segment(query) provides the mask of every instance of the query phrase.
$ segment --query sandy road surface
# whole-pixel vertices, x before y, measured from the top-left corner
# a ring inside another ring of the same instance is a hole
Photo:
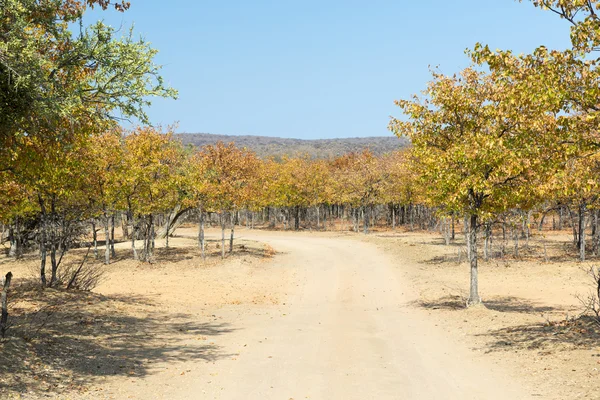
[[[274,275],[281,269],[296,270],[296,281],[283,305],[254,307],[242,312],[237,308],[221,308],[216,313],[217,317],[232,324],[232,332],[215,339],[223,352],[232,355],[209,363],[203,360],[189,361],[178,367],[183,373],[158,373],[149,375],[134,384],[119,383],[118,393],[132,397],[182,399],[402,399],[517,399],[528,398],[517,384],[511,381],[496,366],[474,358],[472,351],[450,340],[432,320],[424,320],[424,314],[408,305],[414,296],[399,278],[398,260],[392,261],[370,244],[336,237],[265,233],[244,231],[243,237],[268,242],[279,253],[269,265]]]

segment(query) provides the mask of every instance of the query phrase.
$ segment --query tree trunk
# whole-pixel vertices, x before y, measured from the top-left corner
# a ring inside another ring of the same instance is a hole
[[[584,263],[586,254],[585,253],[586,250],[585,245],[585,240],[586,218],[586,211],[587,207],[585,201],[579,205],[579,239],[580,261]]]
[[[51,277],[50,281],[49,286],[52,287],[56,284],[57,278],[57,270],[58,266],[56,257],[57,243],[57,236],[56,227],[57,223],[56,206],[54,195],[51,200],[51,228],[50,249],[51,271]]]
[[[121,225],[123,238],[126,240],[129,239],[128,219],[125,213],[121,213]]]
[[[598,225],[599,221],[599,210],[595,210],[594,213],[594,232],[592,236],[592,241],[593,239],[592,247],[596,250],[594,250],[596,255],[600,255],[598,248],[595,244],[598,243],[598,238],[600,237],[600,233]]]
[[[544,222],[547,214],[548,213],[544,212],[541,217],[540,220],[538,227],[538,231],[541,232],[543,230]]]
[[[368,235],[369,216],[368,218],[368,208],[365,206],[362,211],[363,215],[363,228],[365,236],[367,233]]]
[[[595,244],[596,250],[596,255],[600,255],[600,230],[599,232],[600,227],[597,226],[596,230]],[[595,221],[596,225],[598,225],[599,221],[598,214],[597,212],[595,216],[596,220]]]
[[[46,260],[47,256],[46,252],[47,240],[47,229],[46,212],[45,203],[41,197],[41,195],[38,195],[38,199],[41,211],[40,217],[41,219],[40,245],[40,276],[42,287],[45,287],[47,284],[45,268],[46,266]]]
[[[561,205],[559,208],[559,217],[558,226],[558,230],[562,230],[563,228],[563,208]]]
[[[450,245],[450,226],[447,216],[443,221],[443,229],[446,247]]]
[[[470,277],[470,295],[468,301],[468,305],[471,306],[479,304],[482,302],[478,292],[478,270],[477,247],[477,228],[478,218],[476,214],[471,214],[468,234],[469,250],[469,258],[471,274]]]
[[[368,226],[372,229],[372,228],[376,227],[377,219],[377,215],[373,206],[372,205],[366,209],[369,214]]]
[[[525,231],[526,235],[526,249],[529,250],[529,242],[531,235],[530,227],[531,225],[531,218],[532,212],[531,210],[527,212],[526,221],[526,227]]]
[[[18,244],[17,237],[15,231],[16,224],[17,224],[15,219],[15,223],[10,225],[9,228],[9,237],[10,247],[8,256],[12,258],[16,258],[17,254],[17,248]]]
[[[53,233],[52,238],[50,245],[50,249],[51,271],[51,277],[49,286],[52,287],[57,283],[57,271],[58,267],[56,255],[57,248],[56,243],[56,237],[55,233]]]
[[[465,237],[466,248],[467,252],[467,259],[470,259],[470,243],[471,245],[469,238],[469,216],[465,214],[464,216],[463,225],[463,233]]]
[[[490,245],[491,233],[491,225],[488,221],[485,224],[485,230],[484,235],[485,233],[484,250],[484,259],[486,262],[489,258]]]
[[[220,220],[222,232],[222,236],[221,247],[222,259],[226,258],[225,257],[225,216],[223,211],[221,211],[221,216]]]
[[[165,236],[165,248],[169,249],[169,235],[170,237],[168,230]]]
[[[321,206],[317,205],[316,208],[317,224],[316,229],[319,230],[320,228],[320,207]]]
[[[111,254],[114,259],[116,257],[115,244],[115,217],[114,213],[111,217],[111,236],[110,240]]]
[[[104,214],[104,222],[105,244],[105,258],[104,262],[106,265],[110,264],[110,245],[109,224],[109,217],[105,211]]]
[[[234,235],[234,226],[235,226],[232,214],[230,214],[230,220],[231,230],[230,234],[229,253],[231,254],[233,253]]]
[[[407,219],[407,206],[405,205],[404,204],[401,208],[401,223],[402,225],[406,225]]]
[[[91,222],[92,228],[93,239],[94,253],[95,259],[98,259],[98,254],[97,237],[97,233],[95,221],[93,218]]]
[[[150,236],[151,240],[151,248],[152,252],[154,251],[155,247],[155,240],[156,236],[155,233],[155,222],[153,217],[151,214]]]
[[[15,220],[15,242],[16,246],[15,251],[15,257],[16,259],[20,259],[22,257],[23,253],[23,249],[24,241],[22,235],[21,222],[20,218],[16,217]]]
[[[574,214],[570,208],[568,209],[571,221],[571,224],[573,236],[573,244],[577,246],[578,250],[579,248],[580,242],[578,234],[577,226],[576,226]]]
[[[153,214],[150,214],[145,217],[144,222],[145,225],[144,230],[144,236],[143,240],[144,244],[143,255],[143,261],[147,262],[151,262],[152,260],[154,245],[154,218]]]
[[[300,206],[295,206],[295,211],[294,209],[295,214],[294,216],[295,220],[294,224],[294,228],[297,232],[300,228]]]
[[[519,256],[519,234],[516,228],[516,226],[513,230],[514,244],[514,254],[515,258],[518,258]]]
[[[594,238],[597,232],[596,227],[597,229],[597,222],[598,210],[595,210],[594,209],[593,214],[594,219],[592,220],[591,227],[592,229],[591,234],[591,238]]]
[[[199,222],[198,243],[201,250],[202,259],[206,259],[205,251],[205,247],[204,226],[204,212],[202,211],[202,207],[199,207]]]
[[[131,238],[131,247],[134,261],[135,260],[139,260],[139,258],[135,245],[136,234],[135,223],[133,215],[131,215],[131,224],[132,226],[130,240]]]

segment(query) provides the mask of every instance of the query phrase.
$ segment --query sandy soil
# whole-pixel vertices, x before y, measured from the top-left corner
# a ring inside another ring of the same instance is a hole
[[[503,260],[482,263],[481,291],[488,308],[464,309],[462,305],[468,279],[468,267],[456,262],[458,245],[445,247],[436,235],[415,233],[376,233],[368,236],[334,233],[300,233],[239,230],[235,254],[221,262],[217,256],[217,231],[210,231],[212,257],[202,262],[192,239],[196,229],[180,229],[172,243],[176,248],[160,251],[155,265],[129,261],[125,243],[120,246],[117,261],[107,268],[104,280],[92,294],[31,290],[15,293],[13,337],[0,346],[0,397],[28,398],[241,399],[455,399],[597,398],[599,355],[597,330],[583,319],[564,324],[565,314],[576,315],[577,301],[572,294],[586,291],[587,279],[577,263],[567,260],[548,262]],[[0,268],[24,277],[37,262],[34,258],[17,263],[0,258]],[[559,247],[549,256],[564,258]],[[76,263],[82,255],[75,251],[71,261]],[[32,312],[42,305],[50,305],[41,312]]]
[[[475,358],[482,358],[509,371],[513,379],[523,383],[535,397],[547,399],[561,399],[600,398],[600,329],[592,320],[581,316],[582,307],[578,297],[585,297],[592,289],[587,271],[590,266],[599,264],[597,256],[583,263],[576,261],[577,252],[569,243],[571,237],[567,234],[540,233],[532,240],[528,251],[521,250],[521,257],[517,259],[509,254],[502,259],[480,260],[480,293],[486,306],[473,309],[465,309],[464,304],[468,294],[469,268],[463,254],[459,263],[459,250],[464,251],[461,238],[448,247],[438,234],[404,233],[381,233],[354,239],[376,244],[382,252],[403,261],[396,263],[405,282],[419,292],[412,306],[427,311],[429,318],[435,319],[444,330],[472,349]]]

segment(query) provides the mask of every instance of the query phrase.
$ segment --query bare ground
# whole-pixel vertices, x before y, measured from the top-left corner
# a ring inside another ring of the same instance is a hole
[[[418,296],[411,305],[426,311],[429,317],[438,321],[448,333],[472,349],[475,358],[483,358],[510,371],[513,379],[521,381],[535,397],[547,399],[561,399],[600,398],[598,386],[600,379],[600,329],[593,319],[581,315],[582,307],[578,297],[585,297],[592,288],[586,270],[599,263],[597,257],[583,263],[576,261],[577,252],[569,243],[569,234],[539,234],[531,242],[528,251],[522,247],[518,259],[511,253],[500,259],[480,260],[480,290],[485,306],[472,309],[465,309],[465,302],[468,295],[469,269],[463,253],[462,239],[447,247],[440,236],[433,234],[399,232],[394,234],[380,233],[359,240],[376,244],[383,252],[402,260],[401,272],[404,280],[418,291]]]
[[[457,262],[459,245],[445,246],[437,235],[416,233],[376,233],[368,236],[334,233],[298,233],[239,230],[235,254],[220,262],[215,231],[209,232],[211,257],[203,262],[193,240],[195,229],[180,229],[171,244],[176,248],[160,249],[155,265],[130,261],[126,242],[118,246],[118,260],[106,268],[105,278],[93,293],[40,291],[32,287],[12,293],[13,335],[0,345],[0,397],[14,398],[263,399],[413,399],[598,398],[597,386],[600,357],[598,329],[586,318],[573,319],[580,308],[573,294],[587,291],[587,276],[559,243],[548,238],[547,262],[539,258],[541,242],[534,242],[527,261],[510,259],[482,262],[480,288],[487,307],[465,310],[463,305],[468,281],[468,266]],[[31,275],[37,261],[34,257],[16,263],[0,257],[1,271],[13,270],[16,285]],[[76,250],[67,261],[76,264],[83,254]]]

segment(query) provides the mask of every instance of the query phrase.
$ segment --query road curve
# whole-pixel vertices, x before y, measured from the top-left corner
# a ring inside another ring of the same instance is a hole
[[[243,237],[269,243],[278,253],[272,262],[274,268],[288,268],[297,271],[297,288],[276,313],[253,313],[240,318],[236,323],[242,327],[231,345],[244,346],[235,362],[215,364],[209,385],[204,381],[179,388],[180,393],[170,392],[174,398],[247,399],[328,399],[381,399],[525,399],[530,398],[496,366],[474,357],[472,351],[456,343],[423,312],[410,305],[410,288],[399,278],[402,260],[392,260],[371,244],[345,238],[289,234],[253,233],[245,231]]]

